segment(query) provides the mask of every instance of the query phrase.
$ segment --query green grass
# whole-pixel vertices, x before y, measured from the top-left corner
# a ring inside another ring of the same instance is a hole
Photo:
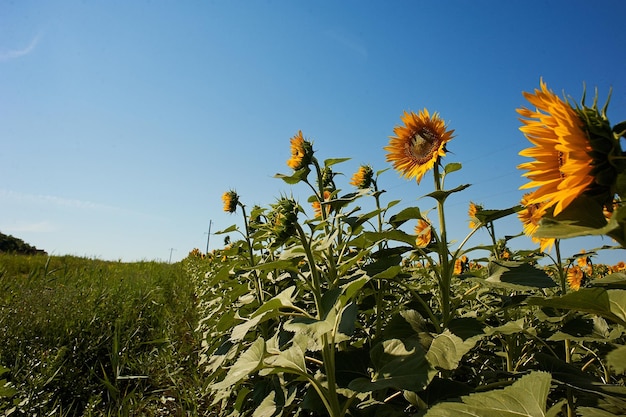
[[[93,416],[143,415],[147,416],[200,415],[204,388],[197,372],[197,353],[200,340],[195,331],[198,323],[195,288],[181,265],[151,262],[123,263],[73,257],[55,257],[0,254],[0,366],[9,369],[0,378],[0,412],[16,416],[46,415]],[[3,392],[2,379],[6,385]]]

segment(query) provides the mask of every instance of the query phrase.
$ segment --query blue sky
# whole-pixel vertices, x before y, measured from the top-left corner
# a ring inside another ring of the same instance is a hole
[[[195,247],[205,250],[209,220],[213,232],[241,222],[241,215],[222,212],[221,193],[235,188],[246,206],[271,204],[283,194],[293,194],[305,206],[309,191],[303,184],[292,187],[273,177],[276,172],[288,173],[289,139],[300,130],[313,142],[318,159],[349,157],[353,159],[335,167],[346,174],[337,181],[348,192],[350,177],[360,164],[370,164],[377,170],[388,168],[383,149],[404,111],[436,110],[456,133],[444,162],[462,162],[462,171],[449,175],[447,186],[471,183],[472,187],[448,199],[449,236],[461,240],[468,231],[466,211],[470,200],[494,209],[515,206],[523,193],[518,188],[525,182],[516,166],[525,160],[517,153],[530,145],[520,132],[516,108],[527,105],[521,92],[536,89],[542,76],[552,90],[580,100],[586,82],[589,96],[597,86],[602,104],[613,87],[609,116],[613,125],[626,117],[626,34],[622,27],[626,4],[621,1],[409,1],[379,2],[349,1],[51,1],[0,2],[0,230],[56,255],[69,254],[115,260],[179,260]],[[419,186],[389,169],[379,180],[384,202],[402,199],[396,210],[416,205],[426,210],[433,206],[432,200],[419,198],[433,189],[429,174]],[[566,243],[566,255],[611,241],[579,239]],[[495,224],[499,234],[517,234],[522,228],[516,217]],[[224,236],[211,236],[210,248],[220,247]],[[610,261],[626,258],[621,250],[609,252]],[[513,246],[531,248],[530,241],[515,239]],[[487,236],[477,235],[473,243],[487,243]]]

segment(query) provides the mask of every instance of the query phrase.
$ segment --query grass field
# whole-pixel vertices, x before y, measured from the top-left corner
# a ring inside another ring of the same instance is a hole
[[[200,341],[195,331],[198,322],[195,289],[182,264],[167,264],[154,262],[120,263],[66,256],[56,257],[0,254],[0,415],[23,416],[116,416],[121,415],[176,416],[201,414],[204,387],[197,373],[197,352]]]

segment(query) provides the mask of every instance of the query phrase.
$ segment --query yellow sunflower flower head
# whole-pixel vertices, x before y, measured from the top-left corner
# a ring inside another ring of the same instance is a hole
[[[239,197],[236,192],[231,190],[226,192],[222,195],[223,207],[224,212],[233,213],[237,210],[236,209],[239,202]]]
[[[351,179],[350,184],[360,189],[366,189],[371,187],[373,178],[373,171],[371,166],[367,165],[361,165],[357,171],[354,174]]]
[[[623,261],[619,261],[618,263],[610,267],[611,272],[625,272],[626,270],[626,263]]]
[[[416,240],[416,246],[420,248],[424,248],[428,246],[432,241],[432,228],[430,224],[427,220],[422,219],[418,219],[417,224],[415,228],[415,234],[417,235]]]
[[[386,161],[391,162],[400,175],[408,179],[415,178],[419,185],[424,174],[435,166],[446,153],[446,145],[453,137],[453,130],[446,130],[446,125],[436,112],[431,115],[426,108],[417,114],[413,112],[405,112],[401,118],[403,125],[395,126],[394,131],[395,136],[390,136],[389,145],[383,148],[387,151]]]
[[[589,274],[593,273],[593,263],[590,257],[590,256],[585,255],[585,250],[581,250],[580,257],[579,255],[576,259],[577,265],[585,272]]]
[[[188,255],[189,258],[203,258],[205,257],[204,253],[200,252],[201,251],[197,248],[195,248],[191,250]]]
[[[531,194],[527,193],[522,197],[521,204],[524,208],[518,212],[518,217],[523,225],[523,230],[526,235],[531,238],[534,243],[539,243],[541,252],[550,251],[555,242],[555,238],[538,238],[534,236],[539,227],[541,220],[546,215],[546,209],[545,204],[529,203],[529,198]]]
[[[476,217],[476,214],[484,209],[485,208],[481,205],[475,204],[474,202],[470,202],[469,205],[468,212],[469,220],[469,229],[473,229],[480,225],[481,221]]]
[[[464,255],[459,258],[455,260],[454,270],[454,274],[459,275],[469,270],[469,262],[468,257]]]
[[[312,162],[313,152],[312,143],[304,139],[301,130],[296,135],[292,137],[290,141],[291,147],[291,158],[287,161],[287,165],[295,171],[305,168]]]
[[[626,169],[620,144],[620,136],[625,132],[614,132],[606,115],[609,100],[601,110],[597,108],[597,92],[593,105],[589,107],[585,105],[583,97],[581,105],[576,107],[576,111],[583,122],[584,129],[592,150],[590,154],[593,160],[593,168],[591,172],[594,177],[594,182],[588,194],[594,197],[601,205],[612,207],[616,189],[617,176]]]
[[[316,200],[312,202],[312,206],[314,210],[315,217],[317,218],[321,218],[322,216],[322,204],[317,200]],[[327,201],[326,202],[330,200],[332,193],[328,190],[324,190],[324,201]],[[326,211],[326,215],[330,214],[331,210],[331,206],[329,204],[325,204],[324,206]]]
[[[578,266],[571,266],[567,272],[567,281],[571,289],[575,291],[579,290],[583,280],[585,276],[585,274],[582,269]]]
[[[555,217],[566,208],[577,198],[584,193],[594,196],[600,196],[601,200],[613,199],[611,189],[614,185],[616,172],[608,157],[612,154],[621,154],[618,141],[614,138],[608,121],[598,110],[596,106],[575,108],[554,94],[542,80],[539,88],[532,93],[523,93],[525,98],[534,106],[535,111],[524,107],[516,110],[522,116],[520,129],[526,137],[534,146],[520,152],[521,156],[532,158],[532,161],[518,165],[518,169],[528,171],[522,174],[530,180],[522,189],[536,188],[528,197],[528,204],[544,204],[545,210],[552,209]]]

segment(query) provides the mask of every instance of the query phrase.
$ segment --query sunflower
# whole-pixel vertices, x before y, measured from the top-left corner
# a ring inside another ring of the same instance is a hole
[[[454,267],[454,274],[459,275],[469,270],[469,262],[467,256],[464,255],[457,259],[456,259]]]
[[[236,209],[239,202],[239,197],[236,192],[231,190],[231,191],[226,192],[222,195],[223,207],[224,212],[233,213],[237,210]]]
[[[417,224],[415,228],[415,234],[417,235],[416,240],[416,246],[421,248],[425,248],[431,243],[432,239],[432,230],[431,226],[429,222],[423,219],[418,219]]]
[[[300,130],[295,136],[290,139],[291,149],[291,158],[287,161],[287,165],[295,171],[299,170],[308,166],[311,162],[313,154],[312,145],[310,142],[305,140]]]
[[[311,204],[314,210],[315,217],[322,217],[322,206],[320,202],[319,201],[315,201]],[[331,196],[331,192],[325,189],[324,194],[324,201],[329,201]],[[325,205],[326,212],[327,216],[329,214],[331,210],[331,206],[328,204]]]
[[[568,269],[567,276],[567,281],[571,289],[575,291],[579,290],[585,275],[582,269],[578,266],[573,266]]]
[[[593,270],[593,265],[592,261],[590,257],[585,255],[585,250],[581,250],[581,256],[577,257],[576,260],[579,267],[585,272],[591,274]]]
[[[603,118],[595,108],[575,109],[548,89],[545,83],[541,81],[541,90],[535,89],[534,94],[524,92],[524,96],[536,109],[521,108],[516,110],[523,118],[519,119],[523,125],[520,129],[534,146],[523,150],[518,154],[535,160],[518,165],[518,169],[527,170],[523,175],[530,180],[522,189],[537,188],[527,199],[530,204],[543,203],[545,210],[554,207],[553,215],[556,216],[566,208],[579,196],[594,189],[594,194],[606,194],[605,187],[596,183],[596,174],[606,176],[608,162],[606,150],[613,150],[617,145],[605,132],[590,134],[591,123]]]
[[[354,174],[351,179],[350,184],[360,189],[367,189],[372,185],[373,173],[371,166],[367,165],[361,165],[358,170]]]
[[[546,204],[529,203],[529,198],[531,194],[527,193],[522,197],[521,204],[524,208],[518,212],[518,217],[523,225],[523,230],[526,235],[531,238],[534,243],[539,243],[541,252],[552,250],[551,249],[556,239],[553,238],[538,238],[534,236],[546,211]]]
[[[603,214],[608,223],[611,219],[614,211],[618,209],[622,204],[621,200],[617,197],[613,199],[613,201],[609,204],[605,204],[603,208]]]
[[[611,266],[610,270],[615,273],[616,272],[625,272],[626,270],[626,264],[624,261],[620,261],[615,265]]]
[[[415,178],[419,184],[425,172],[433,168],[446,153],[446,145],[453,137],[453,130],[446,131],[446,125],[436,112],[430,115],[426,108],[417,114],[405,112],[401,119],[404,125],[394,127],[395,136],[390,137],[389,145],[383,148],[388,152],[385,160],[392,163],[394,168],[403,176],[408,179]]]
[[[470,229],[474,229],[475,228],[481,224],[480,220],[476,217],[477,212],[481,211],[483,210],[483,206],[470,202],[469,205],[468,211],[468,215],[470,219],[469,223],[469,227]]]

